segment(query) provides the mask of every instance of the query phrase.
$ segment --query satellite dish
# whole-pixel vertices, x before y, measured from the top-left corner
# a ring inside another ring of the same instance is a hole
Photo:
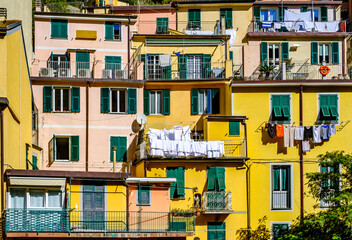
[[[136,121],[140,124],[142,125],[146,123],[147,119],[146,115],[144,114],[138,114],[137,117]]]

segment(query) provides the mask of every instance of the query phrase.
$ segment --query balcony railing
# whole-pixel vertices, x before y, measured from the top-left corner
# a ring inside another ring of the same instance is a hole
[[[178,214],[171,212],[137,212],[115,211],[69,211],[68,209],[60,210],[37,210],[15,209],[7,209],[5,212],[5,233],[14,232],[59,232],[63,233],[80,232],[156,232],[160,233],[173,232],[190,232],[194,231],[194,217],[193,213],[184,214]]]
[[[273,191],[272,194],[272,208],[275,209],[287,209],[291,208],[291,202],[290,191]]]
[[[193,140],[187,141],[165,140],[157,140],[153,139],[152,141],[147,141],[147,144],[141,145],[146,147],[147,153],[150,157],[167,158],[231,158],[229,159],[238,158],[247,158],[246,149],[246,143],[245,139],[224,140],[216,141]],[[142,148],[141,151],[145,151]]]
[[[162,66],[159,62],[155,63],[151,63],[145,62],[145,78],[149,80],[167,80],[176,79],[174,80],[181,79],[198,79],[221,78],[225,77],[225,62],[216,62],[202,63],[202,59],[193,59],[195,58],[187,60],[187,63],[172,63],[168,66]]]
[[[93,78],[116,79],[128,79],[128,64],[124,63],[113,63],[100,61],[90,62],[59,61],[52,61],[35,61],[32,65],[32,76],[47,77],[72,78]],[[133,68],[130,69],[132,72]]]
[[[213,192],[209,191],[210,192],[204,192],[203,195],[203,209],[207,212],[226,212],[231,211],[232,207],[232,193],[230,192],[221,191],[217,192]]]
[[[298,20],[296,21],[252,21],[248,28],[248,32],[346,32],[346,21],[321,22],[311,22]]]

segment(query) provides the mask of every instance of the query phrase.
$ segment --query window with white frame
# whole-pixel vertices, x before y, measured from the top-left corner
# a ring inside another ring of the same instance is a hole
[[[18,209],[31,208],[39,209],[52,208],[62,208],[63,195],[61,190],[57,188],[10,188],[9,195],[10,200],[8,207],[14,209],[14,208]]]
[[[113,113],[126,113],[127,111],[127,90],[119,89],[111,89],[111,107],[110,112]]]
[[[268,60],[270,65],[279,65],[280,63],[280,44],[268,44]]]
[[[211,100],[209,102],[209,99],[211,99],[211,93],[211,89],[199,89],[198,94],[198,104],[199,108],[198,110],[199,114],[205,114],[209,112],[207,111],[211,109]]]
[[[162,79],[163,75],[162,74],[162,67],[160,66],[159,55],[149,55],[147,56],[148,64],[147,62],[148,74],[148,78],[151,79]]]
[[[329,200],[333,195],[335,190],[339,188],[339,180],[334,180],[335,176],[333,175],[339,173],[339,168],[341,168],[337,165],[338,166],[320,166],[320,172],[325,174],[326,176],[323,178],[326,180],[322,180],[320,184],[321,190],[322,191],[319,204],[320,208],[327,208],[331,207],[333,203]]]
[[[290,209],[291,207],[291,174],[290,169],[291,171],[291,166],[289,165],[273,165],[272,168],[272,209],[276,210],[283,209]]]
[[[202,78],[202,56],[198,55],[187,55],[187,79],[197,79]]]
[[[54,135],[52,139],[49,142],[49,162],[51,163],[56,160],[67,161],[79,161],[79,136],[68,136]]]
[[[66,88],[56,87],[53,89],[54,93],[53,95],[54,101],[54,111],[59,112],[68,112],[70,109],[70,88]]]
[[[318,47],[319,55],[319,63],[322,64],[329,64],[331,62],[330,45],[331,44],[319,44],[319,49]]]
[[[150,90],[150,114],[162,114],[162,90]]]
[[[275,9],[261,9],[261,17],[260,15],[261,21],[276,21],[277,19],[277,10]]]

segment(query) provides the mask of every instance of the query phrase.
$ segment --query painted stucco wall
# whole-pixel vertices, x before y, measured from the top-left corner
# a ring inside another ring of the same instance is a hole
[[[155,212],[169,212],[170,210],[170,194],[169,187],[168,185],[156,184],[151,184],[150,189],[150,198],[151,204],[149,205],[139,205],[137,204],[138,192],[138,188],[135,186],[130,186],[129,189],[129,205],[128,210],[131,211]]]

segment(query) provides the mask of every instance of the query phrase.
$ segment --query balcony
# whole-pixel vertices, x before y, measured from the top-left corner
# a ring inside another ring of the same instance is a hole
[[[218,214],[223,213],[228,214],[234,212],[230,209],[232,209],[232,194],[230,191],[226,192],[212,192],[208,191],[210,192],[204,192],[203,195],[203,209],[204,213],[209,214]]]
[[[113,63],[100,61],[88,62],[61,61],[47,61],[35,60],[32,66],[32,76],[35,77],[75,78],[85,78],[118,79],[128,79],[128,64],[124,63]],[[133,70],[132,68],[129,70]]]
[[[272,194],[272,209],[290,209],[291,207],[291,198],[290,191],[286,190],[288,191],[273,191]]]
[[[296,21],[252,21],[248,28],[248,34],[253,32],[258,33],[279,32],[283,33],[288,32],[313,32],[317,33],[322,32],[346,32],[346,21],[321,22],[311,22],[298,20]]]
[[[187,63],[177,63],[173,62],[168,66],[162,66],[158,59],[153,62],[146,61],[145,66],[145,78],[148,80],[177,80],[212,79],[216,78],[217,79],[226,78],[225,66],[225,62],[214,62],[204,63],[200,57],[198,59],[197,57],[190,59],[186,59]]]
[[[108,237],[123,232],[125,237],[132,237],[137,233],[148,233],[152,235],[156,233],[167,236],[191,236],[194,229],[194,217],[192,213],[186,214],[175,214],[171,212],[136,212],[114,211],[94,211],[70,210],[66,209],[62,210],[37,210],[15,209],[7,209],[5,212],[5,232],[8,236],[12,233],[33,233],[37,234],[44,233],[64,233],[68,236],[75,237],[92,236],[88,234],[96,233],[94,236]]]

